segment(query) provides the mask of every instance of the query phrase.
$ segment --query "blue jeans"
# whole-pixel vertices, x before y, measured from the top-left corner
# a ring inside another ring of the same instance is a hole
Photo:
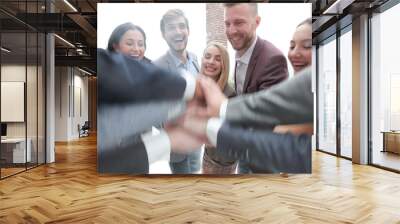
[[[197,173],[200,169],[200,162],[201,152],[200,150],[186,156],[186,157],[183,161],[177,162],[173,162],[175,163],[170,162],[170,166],[172,174],[186,174]]]
[[[244,160],[239,160],[238,169],[238,174],[251,174],[252,172],[250,168],[249,169],[249,164]]]

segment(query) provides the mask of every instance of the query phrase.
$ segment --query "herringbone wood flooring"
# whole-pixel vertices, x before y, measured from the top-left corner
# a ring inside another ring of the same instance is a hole
[[[0,181],[0,223],[173,223],[374,223],[400,223],[400,175],[368,166],[351,165],[351,162],[318,152],[313,153],[313,175],[290,175],[286,177],[275,175],[229,176],[222,177],[202,176],[160,176],[99,175],[96,171],[96,141],[93,136],[79,141],[56,145],[56,163],[40,167],[4,180]]]

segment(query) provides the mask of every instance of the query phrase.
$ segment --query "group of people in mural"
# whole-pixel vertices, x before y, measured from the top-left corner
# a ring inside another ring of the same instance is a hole
[[[311,136],[313,132],[313,98],[311,86],[312,23],[310,19],[300,22],[293,34],[287,56],[296,75],[289,79],[286,58],[282,52],[270,42],[256,35],[256,31],[261,19],[256,3],[224,3],[225,35],[235,51],[235,61],[230,63],[227,47],[217,41],[209,41],[198,64],[197,56],[186,49],[190,32],[188,19],[181,9],[170,9],[161,17],[160,26],[162,36],[169,47],[168,51],[156,60],[152,61],[145,56],[146,48],[146,34],[140,26],[129,22],[117,26],[110,36],[107,49],[98,49],[99,120],[100,124],[100,138],[114,134],[113,145],[99,139],[99,172],[136,173],[148,173],[150,164],[162,160],[168,160],[172,174],[188,174],[199,173],[208,174],[263,173],[311,173]],[[123,129],[126,133],[119,135],[115,134],[115,128],[109,126],[115,123],[119,126],[129,125],[124,116],[120,116],[120,121],[107,122],[101,127],[102,120],[112,119],[110,110],[117,114],[121,111],[133,117],[140,116],[129,109],[149,102],[166,103],[170,105],[167,110],[160,109],[159,114],[165,114],[158,122],[150,121],[151,110],[137,120],[149,120],[143,128],[130,132],[128,127]],[[228,82],[230,66],[234,66],[233,85]],[[151,129],[152,125],[158,128],[158,133]]]

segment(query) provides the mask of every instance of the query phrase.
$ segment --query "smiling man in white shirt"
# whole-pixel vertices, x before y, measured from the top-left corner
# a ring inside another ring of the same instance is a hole
[[[160,28],[163,38],[169,47],[168,51],[154,62],[158,66],[168,70],[171,72],[186,72],[196,77],[199,72],[199,67],[196,55],[193,53],[188,51],[187,48],[188,38],[190,34],[189,22],[183,11],[179,9],[170,9],[162,17],[160,23]],[[200,161],[201,153],[199,150],[189,154],[171,153],[170,166],[172,173],[179,174],[184,174],[197,173],[200,168]]]

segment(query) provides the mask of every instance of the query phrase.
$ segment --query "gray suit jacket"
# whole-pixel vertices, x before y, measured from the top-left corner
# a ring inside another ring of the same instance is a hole
[[[156,60],[154,62],[155,65],[168,70],[171,72],[175,73],[177,70],[174,60],[168,50],[166,53]],[[189,57],[191,57],[192,58],[194,62],[194,66],[197,70],[199,73],[200,69],[197,58],[195,54],[188,51]]]
[[[279,134],[266,130],[258,130],[250,131],[250,130],[235,126],[225,122],[218,133],[217,142],[217,150],[214,150],[217,157],[222,158],[226,161],[238,160],[246,162],[253,173],[276,173],[280,172],[293,173],[311,173],[311,137],[306,135]]]
[[[218,133],[217,142],[217,152],[219,157],[244,160],[253,172],[263,172],[274,173],[278,172],[299,173],[311,173],[311,137],[306,135],[297,136],[290,134],[277,134],[270,131],[275,125],[282,124],[308,123],[313,121],[313,96],[311,90],[311,69],[306,69],[295,77],[271,88],[257,93],[230,99],[228,103],[226,118],[228,122],[224,123]],[[252,131],[239,127],[244,125],[259,129]]]
[[[173,58],[169,51],[166,52],[166,53],[156,60],[154,62],[155,65],[163,69],[165,69],[172,73],[177,73],[179,72],[176,66],[175,62]],[[184,160],[187,156],[186,154],[171,153],[170,158],[170,162],[179,162]],[[193,59],[194,63],[194,67],[196,68],[198,72],[200,71],[196,55],[188,51],[188,53],[189,57]]]
[[[178,115],[183,108],[179,103],[183,96],[186,85],[186,81],[180,76],[161,69],[151,64],[147,64],[139,62],[121,54],[111,52],[101,49],[97,49],[97,56],[98,88],[98,121],[99,128],[97,133],[98,165],[98,171],[102,173],[147,173],[149,168],[147,153],[139,134],[155,125],[159,124],[169,119]],[[175,106],[173,102],[178,102]]]
[[[252,94],[245,95],[233,98],[228,101],[226,120],[231,123],[235,123],[253,127],[272,128],[277,125],[286,124],[308,123],[313,122],[313,95],[311,89],[311,69],[307,68],[289,80],[274,86],[267,90],[265,90]]]

